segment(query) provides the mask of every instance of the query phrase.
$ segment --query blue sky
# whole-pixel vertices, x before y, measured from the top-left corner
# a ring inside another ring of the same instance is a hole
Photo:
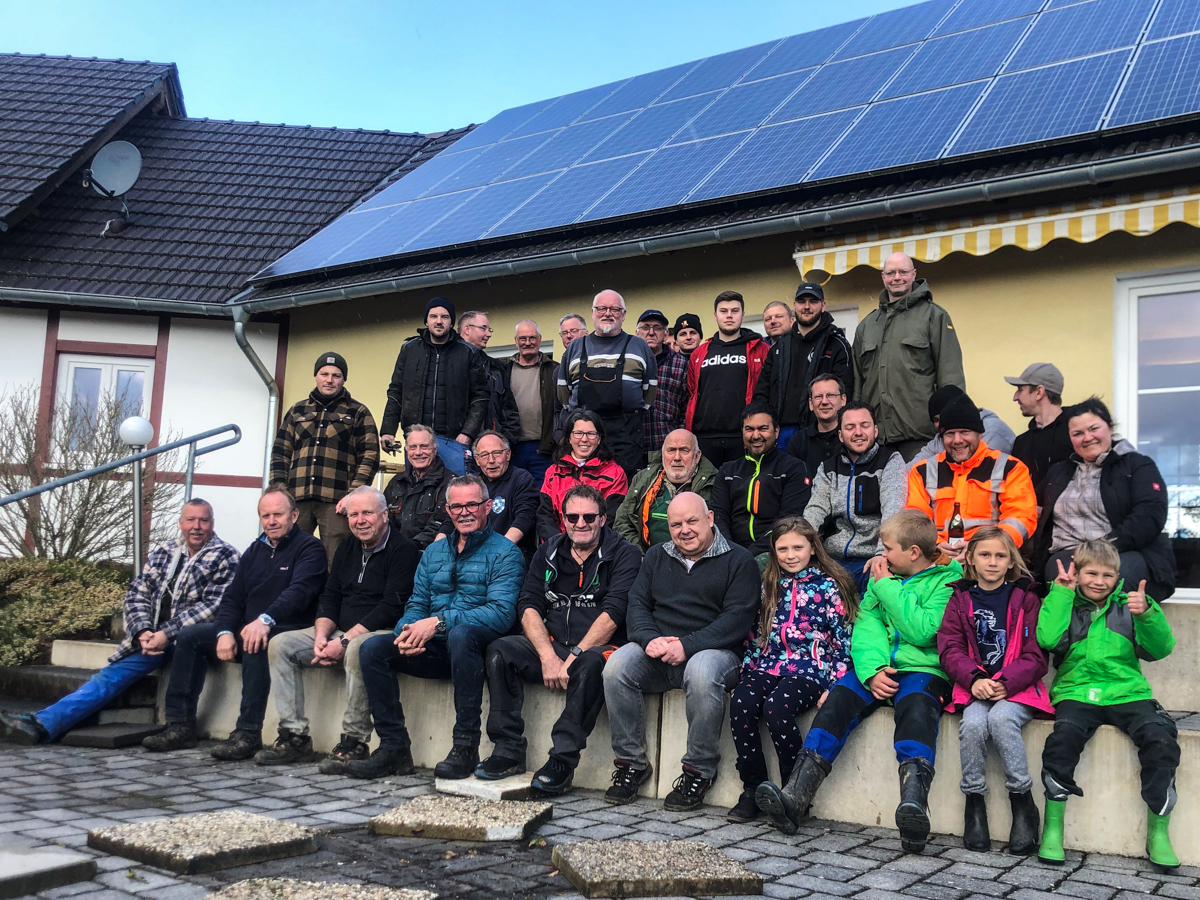
[[[199,0],[150,3],[145,0],[6,0],[0,3],[0,51],[177,62],[189,115],[222,119],[431,132],[483,121],[505,108],[905,5],[904,0],[791,0],[723,0],[602,0],[590,3],[557,2],[386,2],[382,0],[240,0]]]

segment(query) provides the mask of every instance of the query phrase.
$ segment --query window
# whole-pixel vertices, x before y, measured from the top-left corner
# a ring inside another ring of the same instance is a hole
[[[145,359],[65,354],[59,357],[58,401],[72,409],[71,448],[76,449],[80,442],[90,439],[98,426],[100,410],[105,398],[110,397],[120,405],[120,420],[136,415],[144,415],[148,407],[148,394],[152,381],[153,362]]]

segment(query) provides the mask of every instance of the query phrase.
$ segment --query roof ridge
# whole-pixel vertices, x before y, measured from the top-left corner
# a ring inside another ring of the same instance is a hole
[[[8,57],[12,58],[35,59],[65,60],[87,62],[121,63],[131,65],[149,65],[167,68],[176,68],[176,62],[157,62],[150,60],[136,60],[121,58],[91,57],[82,57],[78,56],[49,54],[44,53],[38,54],[32,54],[16,52],[0,52],[0,58]]]
[[[172,117],[183,121],[219,124],[254,126],[328,132],[337,132],[349,134],[375,134],[402,137],[417,137],[430,138],[435,136],[422,133],[417,131],[411,132],[403,132],[386,129],[349,128],[334,126],[292,125],[285,123],[277,123],[230,119],[219,119],[211,117],[185,117]]]

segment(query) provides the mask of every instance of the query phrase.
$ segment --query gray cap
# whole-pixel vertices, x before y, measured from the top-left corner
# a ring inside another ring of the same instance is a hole
[[[1059,369],[1051,363],[1033,363],[1026,368],[1019,377],[1006,376],[1004,380],[1012,386],[1043,386],[1046,390],[1058,394],[1062,394],[1064,387],[1064,378]]]

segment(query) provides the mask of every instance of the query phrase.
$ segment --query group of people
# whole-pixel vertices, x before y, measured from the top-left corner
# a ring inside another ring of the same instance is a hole
[[[397,674],[451,680],[454,693],[453,749],[434,769],[438,777],[498,779],[527,771],[523,685],[540,683],[567,696],[532,786],[550,796],[566,791],[601,710],[607,706],[615,764],[608,802],[630,803],[652,774],[645,739],[645,695],[682,688],[688,711],[687,749],[665,807],[696,809],[716,778],[727,703],[743,791],[728,818],[745,823],[761,815],[793,834],[854,727],[882,705],[894,706],[901,801],[895,816],[905,850],[920,852],[929,834],[928,801],[941,711],[960,711],[966,847],[987,849],[984,767],[989,736],[1001,754],[1014,813],[1008,849],[1062,862],[1063,810],[1083,747],[1101,723],[1123,728],[1140,748],[1151,860],[1176,866],[1167,835],[1179,752],[1174,723],[1153,700],[1138,660],[1167,656],[1174,642],[1159,603],[1173,592],[1173,559],[1165,533],[1167,494],[1154,462],[1117,437],[1107,408],[1095,397],[1064,409],[1062,373],[1043,362],[1007,379],[1030,428],[1018,436],[967,396],[954,326],[903,253],[885,263],[880,303],[849,341],[827,311],[821,285],[801,283],[793,303],[767,306],[767,339],[742,327],[744,299],[726,291],[713,303],[718,333],[704,342],[700,317],[646,311],[626,334],[624,300],[613,290],[596,294],[589,333],[582,315],[562,318],[563,361],[545,355],[536,322],[518,323],[515,356],[500,363],[483,353],[492,332],[484,312],[456,313],[444,297],[428,301],[424,327],[399,352],[381,428],[346,390],[347,361],[335,352],[317,358],[313,393],[286,412],[274,447],[273,484],[258,501],[262,536],[241,554],[215,536],[212,506],[194,497],[182,509],[179,538],[152,552],[125,599],[126,637],[109,665],[78,692],[34,715],[0,717],[5,735],[32,743],[54,740],[144,674],[170,661],[165,729],[144,742],[154,752],[195,746],[198,700],[210,662],[240,660],[244,679],[237,728],[212,756],[276,765],[320,760],[320,771],[373,779],[414,769]],[[303,668],[344,667],[348,694],[339,743],[327,757],[315,754],[304,709]],[[1034,717],[1056,718],[1041,765],[1047,812],[1041,836],[1021,730]],[[392,450],[402,433],[406,465],[381,492],[370,486],[381,449]],[[272,684],[280,720],[278,740],[264,747],[261,729]],[[782,779],[772,784],[758,727],[766,722]],[[1058,673],[1046,691],[1047,653],[1053,654]],[[818,708],[806,735],[796,717]],[[484,728],[494,751],[479,759]]]

